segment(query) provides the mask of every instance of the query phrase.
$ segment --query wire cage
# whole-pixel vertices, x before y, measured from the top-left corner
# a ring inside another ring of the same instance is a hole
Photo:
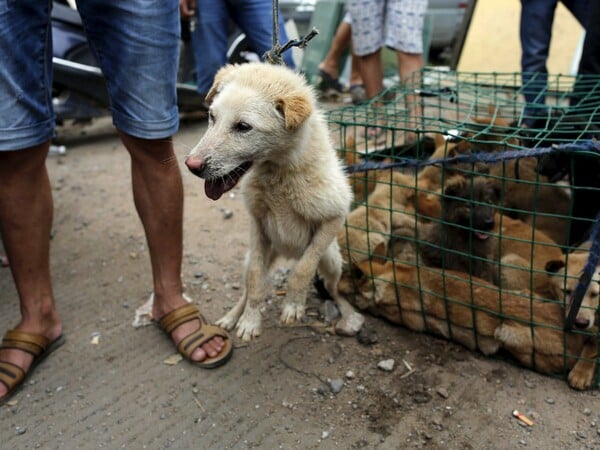
[[[598,388],[598,292],[600,288],[600,146],[595,142],[600,133],[600,77],[552,75],[540,79],[532,74],[524,84],[519,73],[463,73],[424,69],[403,85],[390,88],[369,102],[328,111],[327,118],[342,159],[347,163],[348,176],[355,195],[353,206],[338,240],[346,263],[338,290],[359,308],[411,329],[435,334],[488,354],[507,352],[522,364],[540,372],[565,377],[574,389]],[[523,98],[535,90],[539,95],[532,104]]]

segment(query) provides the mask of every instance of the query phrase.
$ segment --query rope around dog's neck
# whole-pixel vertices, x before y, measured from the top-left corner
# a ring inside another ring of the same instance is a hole
[[[281,56],[283,52],[295,46],[300,48],[304,48],[310,40],[318,34],[318,31],[313,27],[307,35],[297,40],[289,40],[283,47],[279,43],[279,4],[278,0],[273,0],[273,12],[272,16],[273,22],[273,47],[263,55],[263,59],[270,64],[285,65]]]

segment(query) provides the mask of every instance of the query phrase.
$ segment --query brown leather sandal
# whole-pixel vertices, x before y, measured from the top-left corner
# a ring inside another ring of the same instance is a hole
[[[178,352],[186,359],[190,362],[203,368],[212,369],[220,366],[224,364],[231,358],[233,350],[233,345],[228,333],[222,328],[215,325],[209,324],[199,311],[198,307],[192,304],[187,304],[176,309],[163,316],[158,323],[159,327],[170,336],[172,331],[182,324],[194,320],[198,320],[200,324],[199,328],[185,337],[178,343],[177,348]],[[215,357],[208,357],[204,360],[200,362],[194,361],[191,358],[192,353],[199,347],[213,338],[218,336],[224,339],[225,345],[221,352]]]
[[[0,349],[17,349],[31,354],[34,358],[29,368],[26,373],[21,367],[7,361],[0,361],[0,382],[4,384],[8,389],[7,393],[0,399],[0,406],[6,403],[23,385],[30,373],[51,353],[64,343],[65,339],[62,335],[51,342],[46,337],[36,334],[15,330],[8,330],[5,335],[0,346]]]

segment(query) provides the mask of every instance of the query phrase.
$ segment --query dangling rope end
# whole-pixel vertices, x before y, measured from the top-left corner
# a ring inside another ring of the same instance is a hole
[[[305,48],[310,40],[315,37],[318,33],[317,29],[313,27],[311,31],[307,35],[296,40],[290,40],[282,46],[278,44],[274,45],[272,49],[268,51],[264,54],[263,59],[267,62],[271,64],[284,65],[284,62],[281,56],[283,52],[284,52],[292,47]]]

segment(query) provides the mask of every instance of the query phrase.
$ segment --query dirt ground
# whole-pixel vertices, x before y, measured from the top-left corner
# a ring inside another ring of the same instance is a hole
[[[146,301],[151,287],[147,247],[131,196],[128,157],[109,122],[100,120],[92,128],[66,128],[58,135],[67,148],[66,155],[50,155],[48,162],[55,200],[52,259],[55,293],[64,322],[67,343],[39,367],[11,403],[0,408],[0,447],[13,449],[50,448],[307,449],[398,449],[409,448],[450,449],[585,449],[600,448],[599,391],[575,392],[563,380],[540,375],[501,358],[488,358],[441,339],[407,331],[369,316],[366,325],[376,339],[375,344],[331,335],[319,317],[320,300],[311,293],[307,323],[285,328],[278,324],[278,297],[265,302],[263,336],[247,346],[238,341],[230,364],[209,372],[184,363],[168,364],[175,348],[155,326],[133,328],[134,310]],[[183,170],[185,189],[185,248],[183,274],[188,292],[209,318],[218,319],[240,296],[241,264],[246,248],[248,221],[237,188],[216,203],[204,197],[202,181]],[[0,268],[0,329],[6,330],[18,321],[18,303],[8,268]],[[204,130],[204,120],[185,120],[175,140],[179,162]],[[510,414],[517,409],[534,421],[533,427],[524,425]],[[281,287],[286,268],[284,264],[274,272],[274,287]],[[378,369],[378,362],[394,359],[392,371]]]

